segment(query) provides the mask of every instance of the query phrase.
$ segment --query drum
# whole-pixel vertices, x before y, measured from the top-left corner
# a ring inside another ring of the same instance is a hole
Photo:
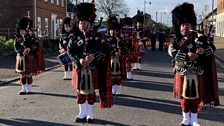
[[[66,53],[68,52],[63,52],[65,53],[61,53],[58,57],[59,62],[64,65],[70,64],[72,61],[68,54]]]

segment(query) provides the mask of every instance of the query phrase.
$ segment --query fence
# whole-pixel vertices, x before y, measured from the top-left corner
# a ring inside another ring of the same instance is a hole
[[[6,36],[8,38],[13,38],[16,33],[16,28],[0,28],[0,36]]]

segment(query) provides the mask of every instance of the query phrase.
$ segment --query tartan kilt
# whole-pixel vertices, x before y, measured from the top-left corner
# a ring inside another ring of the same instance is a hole
[[[143,57],[145,53],[146,52],[137,52],[138,57]]]
[[[73,88],[75,89],[79,89],[79,83],[81,80],[81,70],[79,69],[73,69],[72,74],[72,82],[71,80],[72,84],[71,82]],[[98,89],[99,82],[98,79],[98,70],[97,69],[93,69],[91,70],[92,74],[92,82],[94,89]]]
[[[16,71],[17,73],[24,74],[36,74],[37,72],[37,65],[35,64],[37,64],[34,56],[32,55],[28,55],[24,56],[25,58],[25,71],[21,72]],[[18,63],[16,63],[16,68],[18,68],[18,65],[17,67]],[[15,61],[18,62],[18,60]]]
[[[121,81],[123,84],[126,79],[126,73],[127,75],[126,70],[126,60],[125,60],[122,58],[121,57],[120,63],[121,67],[120,65],[121,69]]]
[[[138,55],[134,52],[129,52],[131,53],[127,53],[125,57],[126,57],[126,61],[128,62],[135,63],[138,61]]]
[[[123,56],[120,56],[119,60],[120,66],[120,74],[118,75],[113,75],[113,73],[111,73],[111,84],[114,85],[116,84],[117,85],[121,84],[125,81],[126,77],[126,62],[123,58]]]
[[[179,72],[176,72],[174,76],[174,83],[173,88],[174,98],[183,99],[182,94],[184,81],[184,77],[182,74],[181,76]],[[202,76],[198,76],[198,82],[199,96],[200,99],[202,91],[200,89],[201,85],[203,85],[203,78]]]

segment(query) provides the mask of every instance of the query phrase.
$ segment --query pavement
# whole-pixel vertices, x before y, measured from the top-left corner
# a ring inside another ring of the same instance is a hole
[[[19,80],[19,74],[15,72],[15,57],[6,57],[0,56],[0,85],[6,84],[11,82]],[[57,58],[57,54],[55,53],[56,54],[52,53],[54,54],[49,54],[45,55],[45,62],[46,68],[45,66],[45,71],[48,71],[61,66],[58,61]]]
[[[14,81],[19,80],[19,74],[17,73],[15,73],[15,57],[6,57],[0,56],[0,85],[9,83]],[[217,62],[224,70],[224,38],[219,37],[215,37],[215,41],[214,43],[217,49],[216,49],[215,53],[217,61]],[[50,70],[61,66],[58,61],[57,59],[57,55],[56,53],[54,54],[49,54],[45,56],[45,59],[46,69],[44,70],[48,71]]]

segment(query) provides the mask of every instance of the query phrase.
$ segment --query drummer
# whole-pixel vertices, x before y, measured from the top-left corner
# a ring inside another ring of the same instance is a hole
[[[65,17],[63,20],[62,30],[62,34],[59,44],[59,51],[61,54],[61,55],[67,51],[67,47],[69,39],[69,36],[71,32],[71,18],[69,17]],[[64,66],[64,75],[63,80],[71,80],[72,78],[71,74],[72,68],[72,63],[66,63],[62,66]]]

